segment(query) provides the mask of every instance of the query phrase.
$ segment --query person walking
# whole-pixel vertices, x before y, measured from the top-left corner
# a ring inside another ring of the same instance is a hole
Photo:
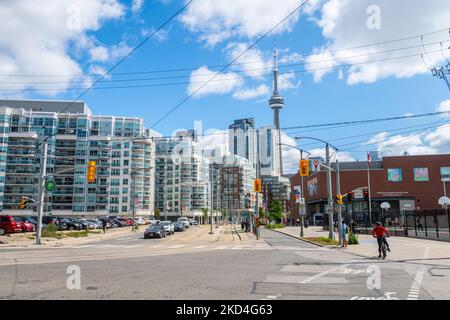
[[[343,242],[342,247],[347,247],[347,239],[348,227],[345,222],[346,221],[342,220],[341,227],[341,234]]]
[[[106,219],[103,219],[102,222],[102,226],[103,232],[105,235],[106,231],[107,223]]]
[[[424,231],[423,226],[423,221],[422,217],[419,217],[419,219],[417,221],[418,230]]]

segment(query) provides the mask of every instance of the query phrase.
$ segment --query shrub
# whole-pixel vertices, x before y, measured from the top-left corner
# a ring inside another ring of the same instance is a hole
[[[268,224],[267,223],[266,228],[273,230],[274,229],[280,229],[285,228],[285,225],[283,224],[275,224],[271,223],[273,224]]]
[[[349,235],[348,242],[349,245],[355,245],[359,244],[359,240],[357,235],[352,233],[352,234]]]

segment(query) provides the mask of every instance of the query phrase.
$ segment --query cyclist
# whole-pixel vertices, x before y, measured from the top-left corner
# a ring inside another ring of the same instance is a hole
[[[378,244],[379,258],[383,257],[382,256],[382,243],[384,242],[388,251],[391,252],[388,243],[385,236],[390,237],[390,234],[386,228],[382,226],[381,222],[376,222],[375,225],[376,225],[372,231],[372,236],[377,239]]]

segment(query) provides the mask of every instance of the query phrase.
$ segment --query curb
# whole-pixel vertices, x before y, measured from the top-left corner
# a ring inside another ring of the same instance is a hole
[[[284,235],[285,235],[310,244],[320,247],[328,247],[308,240],[301,238],[291,234],[285,233],[281,231],[279,231],[275,229],[267,229]]]

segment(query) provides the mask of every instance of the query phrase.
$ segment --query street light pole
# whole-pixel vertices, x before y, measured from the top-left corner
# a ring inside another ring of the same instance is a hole
[[[213,229],[213,174],[214,168],[212,167],[210,174],[210,182],[211,188],[210,192],[211,198],[211,202],[210,209],[211,207],[210,218],[210,230],[209,234],[214,234]]]
[[[304,216],[302,210],[302,203],[299,203],[299,211],[301,228],[300,231],[300,237],[303,238],[304,236]],[[301,176],[301,198],[304,198],[304,191],[303,186],[304,182],[304,178],[305,177]],[[300,157],[302,161],[303,159],[303,150],[300,150]]]
[[[38,205],[37,220],[37,224],[35,242],[36,245],[41,245],[41,234],[43,213],[45,196],[45,179],[46,175],[47,157],[48,144],[45,140],[42,144],[43,152],[41,159],[40,172],[39,176],[38,191]]]
[[[328,211],[330,207],[331,209],[333,204],[332,193],[331,170],[330,163],[330,154],[329,145],[327,142],[326,147],[326,161],[328,169],[327,174],[327,193],[328,199],[327,203],[328,207]],[[334,239],[333,228],[334,227],[333,220],[333,212],[329,212],[328,214],[329,224],[329,239]]]
[[[338,230],[339,244],[342,245],[343,245],[342,233],[342,205],[338,204]],[[339,161],[340,160],[336,159],[336,192],[337,194],[341,194],[340,187],[340,170]]]

